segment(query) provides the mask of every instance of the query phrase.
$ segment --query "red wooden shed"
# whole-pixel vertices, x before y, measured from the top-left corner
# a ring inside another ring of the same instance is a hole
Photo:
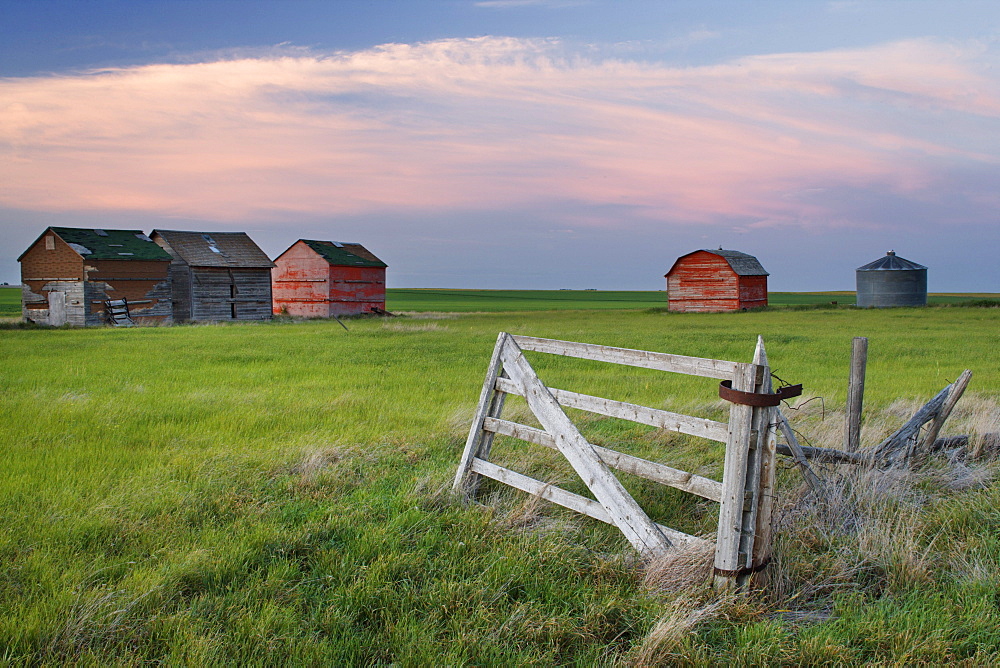
[[[735,311],[767,306],[767,273],[755,256],[732,250],[720,250],[698,250],[679,257],[667,273],[668,308],[672,311]]]
[[[272,271],[273,312],[303,317],[327,317],[385,311],[385,273],[387,265],[360,244],[300,239],[274,260],[275,267]]]

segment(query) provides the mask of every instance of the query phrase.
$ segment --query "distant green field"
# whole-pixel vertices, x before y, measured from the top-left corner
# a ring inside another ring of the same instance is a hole
[[[666,307],[666,291],[541,290],[481,290],[459,289],[392,288],[387,290],[387,309],[391,311],[414,312],[496,312],[519,311],[641,309]],[[854,292],[771,292],[768,299],[772,306],[793,306],[826,304],[853,305],[855,300]],[[1000,293],[951,293],[929,295],[929,304],[955,304],[981,299],[998,299]],[[0,317],[18,316],[21,312],[19,287],[0,287]]]
[[[0,317],[17,315],[21,315],[21,291],[19,287],[9,287],[5,286],[0,288]]]
[[[485,312],[596,309],[642,309],[666,307],[666,291],[538,290],[484,290],[396,288],[387,290],[387,310],[394,311]],[[787,292],[769,292],[769,304],[775,306],[814,305],[836,303],[840,305],[854,305],[855,292],[842,291],[809,293]],[[1000,294],[974,293],[930,294],[929,304],[954,304],[981,299],[997,299]]]

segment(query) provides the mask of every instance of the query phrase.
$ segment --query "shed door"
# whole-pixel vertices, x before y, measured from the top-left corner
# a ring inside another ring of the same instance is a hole
[[[67,320],[66,305],[66,293],[61,291],[48,291],[48,297],[49,311],[48,324],[54,326],[60,326],[66,324]]]

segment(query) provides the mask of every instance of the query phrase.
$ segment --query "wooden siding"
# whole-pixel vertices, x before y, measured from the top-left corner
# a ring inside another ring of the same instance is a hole
[[[266,320],[272,317],[270,268],[244,268],[190,267],[191,277],[191,319],[197,321],[254,320]]]
[[[707,312],[730,311],[767,306],[767,276],[738,276],[723,257],[704,251],[698,251],[679,259],[667,277],[668,305],[669,310],[687,312]]]
[[[333,266],[324,258],[302,241],[298,241],[275,260],[275,268],[272,273],[274,312],[300,317],[324,317],[370,313],[374,308],[385,309],[385,267],[361,267]]]
[[[329,306],[331,315],[345,315],[371,312],[373,308],[385,310],[385,267],[344,267],[330,266],[330,277]]]

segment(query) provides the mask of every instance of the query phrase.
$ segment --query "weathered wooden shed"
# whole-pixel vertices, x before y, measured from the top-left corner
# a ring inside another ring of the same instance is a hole
[[[272,272],[274,304],[274,312],[303,317],[327,317],[385,311],[385,278],[387,265],[360,244],[300,239],[275,259],[275,268]]]
[[[154,230],[150,237],[173,258],[170,267],[174,321],[266,320],[272,318],[272,304],[270,272],[274,265],[263,251],[244,232],[215,232],[209,233],[186,231]]]
[[[172,321],[171,296],[168,272],[172,257],[140,230],[88,229],[60,227],[48,227],[20,257],[22,292],[22,313],[26,320],[56,326],[66,324],[81,326],[101,325],[109,322],[108,300],[126,300],[133,321],[139,324],[156,324]]]
[[[667,280],[668,308],[672,311],[735,311],[767,306],[767,273],[755,256],[732,250],[698,250],[679,257],[665,276]]]

